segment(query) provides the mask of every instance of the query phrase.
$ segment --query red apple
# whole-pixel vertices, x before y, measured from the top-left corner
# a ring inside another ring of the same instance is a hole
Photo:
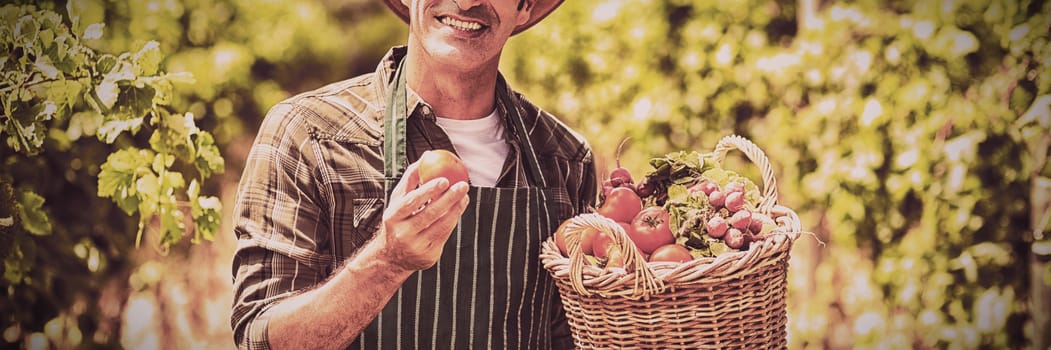
[[[443,177],[449,181],[450,185],[459,182],[469,182],[469,177],[467,169],[461,159],[453,153],[446,150],[426,150],[421,156],[419,160],[418,169],[420,183],[425,183],[436,178]]]

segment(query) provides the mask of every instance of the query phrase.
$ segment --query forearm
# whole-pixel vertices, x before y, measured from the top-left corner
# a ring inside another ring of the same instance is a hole
[[[316,288],[279,302],[267,311],[269,322],[267,333],[271,349],[303,349],[344,348],[352,342],[383,308],[412,272],[385,263],[377,241],[370,241],[345,263],[333,277]]]

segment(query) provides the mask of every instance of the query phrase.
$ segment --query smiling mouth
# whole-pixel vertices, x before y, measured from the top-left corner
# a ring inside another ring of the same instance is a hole
[[[463,21],[444,16],[439,18],[440,22],[453,28],[461,31],[468,32],[473,32],[482,30],[485,26],[479,23],[475,22]]]

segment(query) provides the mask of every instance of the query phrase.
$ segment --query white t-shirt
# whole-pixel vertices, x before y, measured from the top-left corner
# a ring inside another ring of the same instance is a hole
[[[491,187],[495,186],[500,174],[509,151],[509,147],[505,140],[503,120],[495,108],[492,113],[485,117],[469,120],[462,120],[437,117],[436,122],[448,135],[456,151],[467,167],[472,185],[483,187]]]

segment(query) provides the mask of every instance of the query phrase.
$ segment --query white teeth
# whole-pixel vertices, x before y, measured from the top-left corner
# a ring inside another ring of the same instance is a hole
[[[441,22],[445,24],[453,27],[460,30],[465,31],[471,31],[478,30],[482,27],[480,23],[462,21],[448,17],[442,17]]]

